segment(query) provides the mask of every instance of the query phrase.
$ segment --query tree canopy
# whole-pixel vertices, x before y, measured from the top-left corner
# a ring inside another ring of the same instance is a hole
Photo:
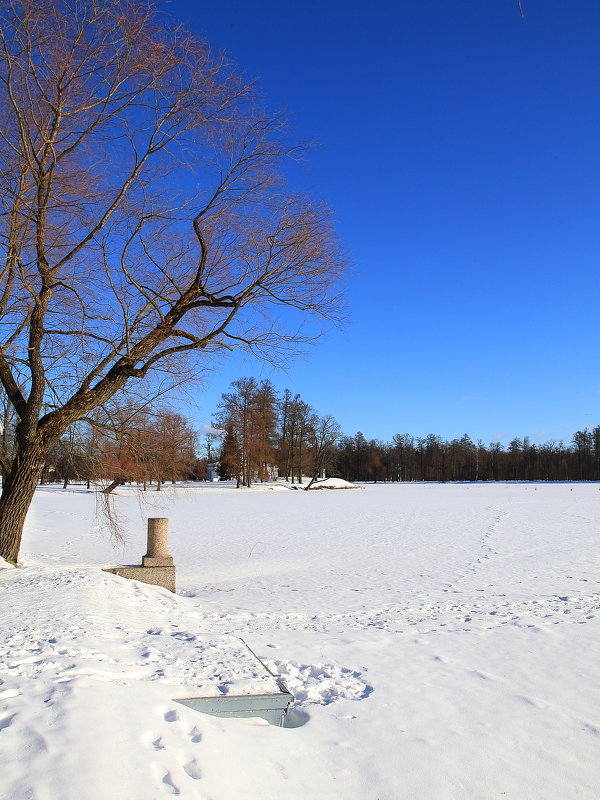
[[[329,209],[322,203],[287,189],[282,164],[299,150],[287,143],[284,119],[264,112],[254,88],[223,54],[214,54],[208,44],[160,15],[152,5],[138,0],[9,0],[0,11],[0,381],[6,404],[16,420],[16,447],[12,459],[2,458],[3,492],[0,501],[0,555],[16,562],[24,517],[47,452],[71,424],[107,402],[129,384],[156,374],[181,376],[185,357],[224,352],[240,347],[270,358],[306,339],[295,314],[336,320],[340,313],[339,281],[346,261],[335,235]]]

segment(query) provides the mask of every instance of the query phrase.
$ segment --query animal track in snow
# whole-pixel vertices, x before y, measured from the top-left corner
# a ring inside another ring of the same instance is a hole
[[[499,511],[490,506],[485,510],[495,512],[495,517],[481,534],[479,543],[480,553],[474,560],[465,565],[463,573],[448,585],[447,590],[452,591],[458,585],[474,574],[485,561],[489,561],[493,556],[497,555],[497,551],[491,546],[490,541],[497,532],[501,522],[509,513],[505,511]]]

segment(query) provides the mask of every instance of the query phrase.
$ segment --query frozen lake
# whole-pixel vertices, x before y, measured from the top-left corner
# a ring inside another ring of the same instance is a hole
[[[29,516],[22,551],[23,569],[0,571],[0,600],[3,612],[0,698],[5,702],[1,763],[10,788],[7,798],[157,798],[173,794],[206,800],[340,798],[347,800],[416,800],[480,798],[597,798],[600,793],[599,581],[600,487],[596,484],[445,484],[369,485],[355,490],[307,492],[265,487],[237,490],[226,484],[206,484],[141,495],[125,488],[114,501],[128,538],[125,547],[113,548],[96,513],[95,495],[82,488],[40,487]],[[230,643],[240,636],[281,676],[297,699],[294,728],[278,730],[256,720],[219,720],[173,706],[172,699],[185,687],[210,683],[214,690],[239,680]],[[178,596],[101,573],[96,566],[138,562],[145,551],[145,518],[168,516],[178,580]]]

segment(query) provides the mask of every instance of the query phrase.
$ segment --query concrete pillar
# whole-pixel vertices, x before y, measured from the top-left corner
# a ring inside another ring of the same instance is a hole
[[[173,557],[169,554],[168,543],[168,518],[148,518],[147,545],[147,552],[142,559],[142,566],[173,566]]]

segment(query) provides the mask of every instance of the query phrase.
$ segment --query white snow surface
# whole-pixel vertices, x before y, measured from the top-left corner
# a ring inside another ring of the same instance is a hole
[[[237,490],[229,484],[203,484],[143,493],[121,487],[114,503],[127,535],[126,545],[114,547],[96,510],[96,495],[82,487],[39,487],[26,523],[21,568],[0,568],[0,797],[5,800],[156,800],[172,796],[200,800],[490,800],[563,800],[600,798],[600,487],[596,484],[445,484],[368,485],[358,492]],[[174,699],[192,695],[272,691],[276,681],[256,665],[245,642],[297,697],[286,728],[278,729],[259,719],[218,719],[181,706]],[[100,571],[102,566],[139,563],[145,548],[146,517],[169,516],[171,552],[177,566],[178,595]]]

